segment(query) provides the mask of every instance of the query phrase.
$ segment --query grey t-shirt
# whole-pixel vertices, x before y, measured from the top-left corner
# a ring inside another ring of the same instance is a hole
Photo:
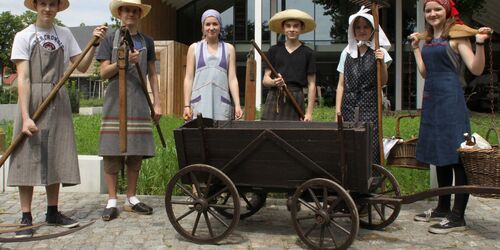
[[[135,50],[140,50],[144,48],[147,48],[147,60],[148,62],[156,60],[154,43],[153,39],[146,35],[141,33],[136,33],[138,34],[132,35],[132,39],[134,43]],[[108,32],[106,37],[100,44],[95,58],[99,61],[110,60],[111,62],[112,58],[113,43],[114,37],[116,32]],[[143,37],[145,42],[145,47],[143,43],[141,37]]]

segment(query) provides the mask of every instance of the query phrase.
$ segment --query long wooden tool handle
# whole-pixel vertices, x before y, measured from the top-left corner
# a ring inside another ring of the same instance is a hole
[[[245,120],[255,120],[255,112],[256,110],[255,105],[256,87],[255,83],[256,77],[256,67],[253,50],[252,50],[247,57],[246,67],[245,86],[245,110],[244,112],[245,116]]]
[[[127,53],[125,43],[119,47],[117,52],[118,56],[118,61],[119,75],[118,79],[119,79],[119,124],[119,148],[121,153],[127,152],[127,146],[128,142],[127,133],[128,133],[127,128],[127,74],[127,62],[126,64],[127,57]]]
[[[144,93],[148,103],[151,112],[151,116],[154,121],[154,117],[155,113],[153,104],[148,92],[145,78],[139,64],[137,62],[135,65],[140,79],[143,92]],[[164,148],[166,148],[166,143],[162,132],[159,123],[154,122],[161,142],[161,143]]]
[[[384,153],[382,137],[383,137],[382,116],[382,61],[377,59],[377,96],[378,118],[378,135],[379,153],[380,165],[384,166]],[[374,20],[374,34],[375,48],[376,50],[380,48],[379,39],[379,22],[378,5],[376,0],[372,0],[372,13]]]
[[[287,86],[285,85],[284,84],[283,89],[284,89],[286,94],[289,98],[294,108],[299,115],[301,119],[304,119],[305,115],[302,109],[298,104],[296,100],[289,90]],[[278,76],[279,74],[270,62],[266,55],[265,55],[259,47],[255,42],[254,40],[250,40],[253,46],[261,56],[261,57],[267,64],[267,65],[271,70],[273,74],[273,75]]]
[[[81,62],[88,52],[89,52],[95,42],[96,43],[101,38],[94,36],[91,41],[89,41],[86,47],[77,59],[71,66],[71,67],[66,70],[63,76],[57,83],[53,88],[47,97],[39,106],[35,111],[31,119],[36,123],[43,113],[47,108],[51,102],[55,99],[59,90],[63,87],[65,83],[72,73]],[[10,155],[22,142],[26,137],[25,133],[20,132],[14,139],[10,146],[9,146],[0,159],[0,169]],[[106,26],[108,24],[103,24]]]

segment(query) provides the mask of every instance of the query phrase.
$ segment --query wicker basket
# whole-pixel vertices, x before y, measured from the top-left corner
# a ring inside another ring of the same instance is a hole
[[[460,154],[468,180],[468,184],[473,185],[492,187],[500,187],[500,149],[498,145],[494,145],[491,149],[465,149],[461,148],[457,150]],[[500,198],[500,194],[473,194],[474,196],[492,198]],[[494,129],[490,129],[486,136],[487,140],[491,131],[495,132],[498,140],[500,141],[497,131]]]
[[[425,170],[429,170],[429,165],[417,161],[416,156],[416,145],[418,140],[419,139],[416,138],[406,141],[399,142],[394,146],[390,152],[387,160],[387,164],[396,167],[401,167],[415,169]],[[403,118],[411,118],[418,117],[418,114],[413,115],[404,115],[398,116],[396,123],[396,138],[400,139],[400,120]]]

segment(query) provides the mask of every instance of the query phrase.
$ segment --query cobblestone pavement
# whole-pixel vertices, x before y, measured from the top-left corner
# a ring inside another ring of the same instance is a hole
[[[291,225],[290,216],[284,205],[285,201],[280,199],[268,199],[266,207],[253,216],[239,222],[234,232],[227,238],[216,245],[198,245],[187,241],[176,232],[168,220],[164,207],[164,198],[160,196],[141,196],[142,201],[154,207],[154,214],[150,216],[140,215],[122,211],[119,218],[109,222],[104,222],[99,218],[106,201],[107,195],[74,193],[61,193],[60,201],[60,210],[82,222],[96,220],[93,225],[76,233],[55,239],[33,242],[0,244],[0,249],[190,249],[301,249],[305,247],[300,241]],[[373,231],[361,229],[351,249],[441,249],[445,248],[456,249],[500,249],[500,200],[471,197],[466,215],[468,230],[464,232],[441,235],[434,235],[427,232],[428,223],[418,223],[413,221],[413,215],[434,206],[436,201],[423,201],[403,206],[397,220],[382,231]],[[0,222],[5,223],[15,223],[20,216],[17,192],[0,193]],[[35,193],[33,204],[35,222],[43,222],[46,204],[44,193]],[[37,235],[62,229],[45,226],[37,230]],[[124,196],[119,196],[119,202],[123,202]],[[2,234],[3,238],[13,234]]]

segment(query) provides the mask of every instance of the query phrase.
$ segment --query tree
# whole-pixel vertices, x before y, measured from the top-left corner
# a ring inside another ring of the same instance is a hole
[[[36,12],[31,11],[27,10],[22,14],[18,16],[21,20],[24,26],[25,27],[36,22],[37,14]],[[54,23],[55,24],[59,26],[65,26],[59,19],[55,18]]]
[[[324,15],[330,16],[333,23],[331,28],[330,35],[332,38],[332,42],[343,42],[347,41],[348,18],[351,14],[356,12],[359,8],[358,4],[354,4],[348,0],[313,0],[314,4],[323,5],[324,11]],[[456,0],[456,7],[460,12],[462,17],[467,17],[466,20],[470,18],[473,14],[480,12],[483,8],[485,0]]]
[[[333,24],[330,30],[330,35],[332,38],[332,42],[343,42],[347,41],[348,19],[351,14],[356,12],[359,8],[359,5],[354,4],[347,0],[312,0],[316,4],[323,5],[324,11],[325,9],[324,15],[329,16]]]
[[[111,27],[117,29],[121,27],[121,23],[120,19],[117,18],[113,16],[111,18],[111,23],[112,21]]]
[[[0,37],[0,70],[2,70],[4,66],[12,66],[10,59],[11,50],[13,41],[16,33],[24,27],[21,20],[19,18],[7,11],[0,14],[0,34],[2,34]]]
[[[10,57],[12,46],[13,41],[16,33],[20,31],[29,25],[35,23],[37,15],[35,12],[30,11],[26,11],[22,14],[18,16],[12,14],[8,11],[0,13],[0,34],[2,34],[0,37],[0,70],[2,70],[4,65],[10,68],[13,68],[13,64],[10,60]],[[60,26],[64,26],[59,19],[55,19],[55,24]]]

